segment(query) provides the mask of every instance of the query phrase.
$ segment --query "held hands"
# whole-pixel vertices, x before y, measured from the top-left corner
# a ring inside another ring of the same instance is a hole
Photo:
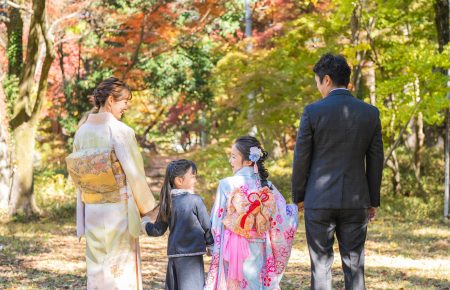
[[[368,209],[368,218],[369,222],[373,222],[375,220],[377,213],[377,209],[376,207],[372,207]]]
[[[148,216],[144,216],[141,220],[141,229],[145,234],[146,232],[146,224],[152,221],[150,219]]]

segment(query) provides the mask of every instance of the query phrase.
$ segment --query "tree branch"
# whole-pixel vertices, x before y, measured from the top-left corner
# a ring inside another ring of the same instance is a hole
[[[389,150],[388,149],[388,153],[386,156],[384,160],[383,165],[385,167],[388,161],[392,155],[394,151],[398,146],[404,133],[412,119],[415,115],[417,111],[419,105],[423,99],[420,99],[416,104],[410,117],[401,130],[396,140]]]
[[[71,18],[75,18],[81,15],[81,12],[79,11],[67,15],[54,21],[48,30],[48,33],[52,34],[54,33],[54,29],[62,22]]]
[[[147,18],[147,14],[144,14],[143,20],[142,20],[139,38],[139,41],[131,58],[131,61],[125,70],[122,75],[122,79],[125,79],[126,76],[131,70],[137,62],[138,60],[140,49],[142,45],[144,40],[145,30],[145,25]]]
[[[23,10],[30,14],[33,14],[33,11],[30,9],[24,6],[18,4],[14,2],[9,0],[2,1],[5,2],[3,3],[14,8],[18,9]]]

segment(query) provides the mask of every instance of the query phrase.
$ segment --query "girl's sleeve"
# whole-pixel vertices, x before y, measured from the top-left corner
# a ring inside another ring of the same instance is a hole
[[[210,246],[214,244],[214,239],[211,232],[211,227],[210,218],[205,205],[201,197],[199,195],[196,204],[197,217],[205,233],[204,238],[205,236],[205,241],[207,246]]]
[[[166,232],[168,227],[168,223],[158,220],[154,223],[148,222],[145,226],[145,230],[148,236],[156,237],[161,236]]]
[[[131,189],[134,199],[141,215],[144,215],[150,212],[156,205],[154,197],[146,181],[143,159],[138,146],[133,129],[127,128],[123,129],[116,128],[113,132],[115,136],[114,141],[114,149],[117,157],[121,164],[126,176],[127,184]]]
[[[223,267],[221,250],[223,242],[224,232],[224,227],[222,221],[226,213],[227,197],[227,184],[225,180],[221,180],[218,187],[217,191],[214,205],[211,214],[211,231],[214,238],[214,244],[213,249],[211,253],[212,258],[211,259],[210,267],[205,284],[204,290],[211,290],[222,289],[224,285],[219,285],[225,276],[224,277],[223,271],[224,271]]]
[[[272,214],[273,221],[269,233],[269,237],[266,241],[266,256],[271,257],[277,266],[275,272],[271,273],[272,277],[272,289],[279,289],[279,284],[283,275],[284,270],[287,266],[292,249],[296,232],[297,232],[298,218],[298,209],[296,204],[286,204],[286,201],[282,195],[275,186],[272,186],[272,193],[274,194],[277,205],[277,210]]]
[[[221,237],[223,230],[223,224],[222,222],[225,216],[226,212],[227,199],[226,196],[226,188],[225,190],[226,185],[224,181],[220,181],[216,194],[216,196],[213,208],[211,212],[211,230],[214,238],[215,244],[215,250],[220,250]]]

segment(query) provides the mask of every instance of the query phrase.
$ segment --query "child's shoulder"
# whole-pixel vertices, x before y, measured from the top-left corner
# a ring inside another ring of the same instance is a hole
[[[232,176],[221,179],[219,182],[219,190],[223,192],[229,192],[235,189],[235,188],[249,184],[249,181],[244,178],[245,177],[239,176]]]
[[[181,195],[185,198],[184,199],[193,201],[194,202],[202,201],[203,203],[203,199],[199,194],[195,193],[188,193],[184,195]]]

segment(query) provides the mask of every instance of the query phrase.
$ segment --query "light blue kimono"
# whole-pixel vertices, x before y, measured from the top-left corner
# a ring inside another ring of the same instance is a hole
[[[298,223],[298,211],[296,205],[287,205],[284,198],[274,185],[269,182],[270,189],[276,201],[276,212],[272,213],[270,225],[270,229],[257,238],[248,239],[249,256],[245,260],[242,269],[244,279],[238,283],[227,280],[228,263],[224,259],[224,239],[229,230],[224,227],[223,220],[227,214],[227,206],[230,195],[237,189],[247,193],[257,192],[261,188],[259,176],[253,172],[253,167],[243,167],[233,176],[220,180],[214,206],[211,213],[212,232],[215,241],[211,264],[206,283],[205,288],[209,290],[248,289],[254,290],[267,289],[280,289],[279,285],[290,256],[292,246]]]

